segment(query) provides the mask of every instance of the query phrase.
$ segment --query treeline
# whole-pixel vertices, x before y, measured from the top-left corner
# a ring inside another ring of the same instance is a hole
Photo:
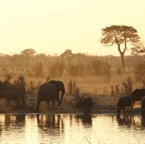
[[[31,55],[21,54],[11,55],[13,56],[7,55],[0,55],[0,66],[1,64],[0,75],[2,75],[7,73],[14,74],[12,75],[20,73],[28,76],[35,77],[41,77],[45,76],[50,75],[53,77],[60,77],[64,74],[71,76],[77,77],[78,76],[82,77],[89,76],[100,76],[104,77],[105,80],[109,81],[110,77],[111,77],[112,73],[121,74],[122,74],[121,63],[120,57],[114,56],[93,56],[79,53],[75,54],[74,54],[70,51],[65,51],[64,53],[59,56],[53,56],[42,54]],[[145,63],[144,62],[144,56],[125,56],[126,71],[129,71],[134,72],[135,78],[140,81],[142,77],[144,77],[145,68],[144,67]]]

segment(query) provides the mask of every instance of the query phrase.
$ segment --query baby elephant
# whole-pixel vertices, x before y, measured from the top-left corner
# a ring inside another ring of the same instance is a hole
[[[93,101],[91,97],[84,97],[82,101],[82,107],[84,114],[84,116],[90,116],[91,114],[91,110],[93,105]]]
[[[124,116],[125,114],[126,109],[125,109],[127,106],[127,111],[131,111],[132,101],[132,100],[131,96],[126,96],[119,98],[119,99],[117,103],[117,117],[120,117],[120,112],[123,108],[124,112]]]

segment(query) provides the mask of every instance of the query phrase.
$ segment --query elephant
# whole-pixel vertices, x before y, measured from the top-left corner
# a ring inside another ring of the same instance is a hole
[[[41,101],[46,101],[46,102],[49,108],[49,102],[52,101],[52,105],[54,109],[55,107],[55,100],[57,100],[60,105],[59,94],[59,90],[56,88],[58,88],[58,84],[52,84],[45,82],[47,83],[42,84],[38,90],[37,97],[37,103],[36,110],[39,110],[39,106]]]
[[[59,80],[58,81],[54,80],[50,80],[49,82],[50,84],[54,84],[57,85],[57,89],[61,92],[60,101],[61,105],[62,104],[64,95],[65,93],[65,87],[63,82]]]
[[[90,116],[91,114],[91,112],[93,104],[93,99],[91,97],[87,96],[82,98],[82,102],[81,103],[84,114],[84,116]]]
[[[1,92],[0,93],[4,92],[8,92],[14,94],[12,93],[17,93],[17,95],[19,95],[21,99],[21,103],[22,101],[21,106],[27,105],[26,104],[25,99],[26,91],[24,86],[19,83],[15,83],[13,84],[7,81],[2,81],[4,82],[0,82],[0,90]],[[7,98],[9,98],[8,96]]]
[[[135,101],[141,101],[141,100],[145,95],[145,89],[136,89],[132,92],[131,96],[133,101],[131,109],[132,108],[133,108]]]
[[[5,91],[2,93],[2,97],[6,99],[8,102],[13,101],[16,103],[16,107],[20,107],[22,102],[20,94],[18,91],[12,90],[14,91]]]
[[[141,108],[142,118],[144,118],[145,120],[145,95],[141,100]]]
[[[132,97],[130,96],[123,96],[125,97],[121,97],[118,99],[117,106],[117,115],[118,119],[120,116],[120,112],[122,108],[124,111],[124,116],[126,112],[125,111],[125,107],[127,107],[127,111],[131,110],[129,111],[131,111],[132,101]]]

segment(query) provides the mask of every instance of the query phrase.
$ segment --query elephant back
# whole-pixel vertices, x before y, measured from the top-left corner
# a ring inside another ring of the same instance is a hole
[[[125,107],[126,106],[131,106],[132,104],[132,97],[130,96],[123,96],[125,97],[120,97],[118,100],[117,104],[117,108],[119,108],[120,109]]]
[[[93,101],[91,97],[84,97],[82,102],[82,106],[85,107],[92,107],[93,103]]]
[[[57,90],[58,90],[65,93],[65,87],[63,82],[59,80],[58,81],[54,80],[49,81],[50,84],[54,84],[56,86]]]
[[[145,89],[136,89],[132,92],[131,96],[134,102],[135,101],[140,101],[145,95]]]
[[[59,91],[61,90],[61,85],[60,81],[52,80],[48,83],[54,85],[55,85],[55,86],[58,92]]]

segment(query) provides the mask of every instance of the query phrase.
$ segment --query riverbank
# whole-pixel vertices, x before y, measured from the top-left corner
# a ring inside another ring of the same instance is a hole
[[[17,108],[13,105],[15,104],[11,102],[11,105],[6,105],[6,103],[4,99],[1,99],[0,104],[0,112],[1,114],[6,113],[46,113],[67,114],[83,114],[83,110],[79,107],[77,106],[73,96],[65,96],[64,100],[61,106],[59,107],[55,106],[57,107],[52,109],[50,104],[50,108],[48,108],[46,102],[41,102],[40,105],[40,110],[35,110],[36,106],[36,97],[32,96],[28,96],[26,100],[26,106],[23,108]],[[116,113],[116,107],[119,97],[106,95],[88,95],[92,97],[93,101],[92,114],[111,114],[115,115]],[[138,103],[136,102],[132,111],[131,114],[140,114],[141,112],[140,107],[140,103]]]
[[[83,110],[81,108],[72,106],[73,107],[69,106],[71,105],[65,104],[60,107],[56,107],[55,109],[51,108],[47,109],[46,106],[40,107],[40,110],[35,110],[35,107],[30,106],[26,106],[26,107],[22,109],[14,108],[6,108],[8,109],[4,108],[5,109],[0,108],[0,114],[14,114],[12,113],[19,114],[83,114]],[[92,108],[92,114],[105,114],[116,115],[116,108],[112,106],[104,105],[98,105],[95,103]],[[140,107],[136,107],[134,108],[133,108],[131,112],[128,112],[128,115],[137,114],[141,114],[141,112]],[[122,113],[123,115],[123,111],[122,109]]]

